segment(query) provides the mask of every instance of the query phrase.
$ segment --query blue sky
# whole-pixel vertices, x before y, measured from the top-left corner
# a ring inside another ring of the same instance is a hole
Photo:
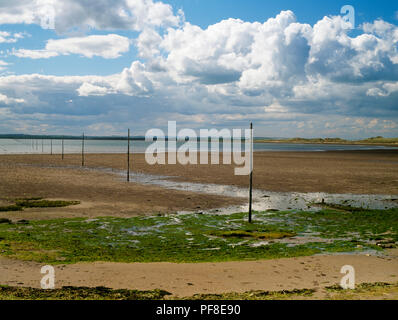
[[[183,9],[187,21],[204,29],[211,25],[228,18],[234,18],[252,22],[258,21],[263,22],[270,18],[274,17],[283,10],[293,10],[299,22],[313,24],[327,15],[339,15],[341,7],[348,3],[347,1],[327,1],[323,2],[311,0],[298,1],[288,0],[277,1],[259,0],[234,1],[226,0],[169,0],[163,2],[172,5],[175,12],[179,9]],[[97,57],[84,59],[84,64],[76,55],[69,56],[55,57],[51,63],[46,60],[34,60],[18,59],[12,56],[8,59],[14,66],[12,70],[17,74],[34,73],[42,73],[52,75],[84,75],[88,74],[107,75],[118,72],[131,63],[131,59],[137,59],[137,50],[132,46],[129,52],[118,59],[102,59]],[[356,8],[356,17],[358,25],[381,18],[386,21],[393,23],[397,22],[396,13],[398,6],[392,1],[378,1],[376,6],[374,0],[361,0],[348,2]],[[43,43],[48,39],[64,38],[64,34],[59,35],[53,30],[42,29],[39,25],[13,24],[9,25],[3,25],[2,30],[12,32],[26,32],[31,35],[14,44],[3,44],[2,49],[24,48],[39,49],[43,47]],[[134,39],[137,35],[136,31],[116,30],[117,33]],[[86,34],[105,34],[110,33],[99,30],[91,30]]]
[[[0,133],[19,133],[72,134],[83,130],[90,134],[121,134],[130,126],[139,135],[154,127],[166,128],[168,121],[176,121],[182,127],[197,128],[241,128],[254,120],[258,135],[269,136],[337,137],[358,138],[380,135],[398,137],[398,6],[392,1],[333,1],[197,0],[126,0],[106,1],[83,0],[37,1],[17,0],[0,3]],[[340,13],[341,7],[347,4],[355,7],[355,30],[349,30]],[[44,29],[42,23],[43,12],[52,12],[55,29]]]
[[[385,21],[394,22],[395,18],[395,13],[398,8],[397,4],[392,1],[384,0],[380,1],[370,0],[343,1],[291,0],[280,0],[276,1],[268,0],[250,0],[242,1],[220,0],[169,0],[164,2],[171,4],[175,8],[184,10],[187,20],[204,28],[221,20],[233,17],[252,22],[257,21],[264,21],[269,18],[275,16],[283,10],[292,10],[295,14],[300,22],[314,24],[325,16],[332,15],[339,15],[341,7],[348,4],[352,5],[356,10],[358,23],[372,21],[382,17]]]

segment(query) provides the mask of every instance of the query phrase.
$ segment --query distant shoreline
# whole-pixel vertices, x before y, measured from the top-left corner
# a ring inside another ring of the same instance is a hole
[[[361,146],[359,145],[368,146],[385,146],[398,147],[398,138],[391,138],[377,137],[360,140],[347,140],[339,138],[315,138],[311,139],[301,138],[291,138],[279,139],[254,137],[254,143],[259,144],[259,143],[274,144],[286,144],[329,145],[352,145]],[[0,140],[4,139],[27,140],[81,140],[83,136],[70,136],[48,135],[44,135],[0,134]],[[127,141],[129,137],[119,136],[85,136],[84,140],[111,141]],[[145,137],[141,136],[132,136],[129,141],[146,141]],[[164,141],[168,141],[168,137],[166,137]]]
[[[330,142],[295,142],[279,140],[274,140],[276,141],[254,141],[254,143],[259,143],[280,144],[295,144],[300,145],[298,144],[319,145],[341,145],[370,146],[382,146],[397,147],[398,149],[398,143],[371,143],[351,142],[344,143]]]
[[[302,144],[325,145],[352,145],[375,146],[387,146],[398,147],[398,138],[388,138],[376,137],[378,138],[373,138],[362,140],[353,141],[341,139],[304,139],[300,138],[288,139],[260,139],[254,140],[254,143],[258,143],[281,144]]]

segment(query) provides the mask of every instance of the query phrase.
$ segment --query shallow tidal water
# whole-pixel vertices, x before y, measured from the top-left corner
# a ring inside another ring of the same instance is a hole
[[[292,210],[320,211],[321,207],[313,204],[323,202],[331,204],[338,204],[371,209],[386,209],[398,207],[398,203],[393,195],[367,195],[345,194],[331,194],[319,192],[315,193],[283,192],[273,192],[261,190],[253,190],[253,210],[258,211],[277,210],[281,211]],[[131,176],[131,182],[143,184],[160,186],[169,189],[181,191],[185,191],[238,198],[248,198],[249,192],[248,188],[237,187],[228,185],[208,184],[175,181],[172,177],[143,174],[133,173]],[[247,211],[248,205],[234,206],[203,211],[202,213],[208,213],[229,214]],[[126,174],[119,172],[120,176]],[[181,213],[193,213],[191,212],[178,212]]]
[[[397,149],[397,147],[391,146],[364,145],[332,144],[300,144],[278,143],[256,143],[253,144],[254,152],[265,151],[287,151],[314,152],[337,151],[370,150],[380,150]],[[48,140],[50,139],[0,139],[0,154],[61,154],[62,150],[62,140],[58,139]],[[126,153],[127,149],[127,141],[119,140],[88,140],[84,142],[85,148],[85,152],[89,154],[98,153],[122,153]],[[80,154],[82,147],[82,140],[64,140],[64,152],[67,154]],[[153,142],[139,141],[131,141],[131,153],[144,153]],[[221,142],[218,149],[216,145],[208,144],[208,151],[224,150],[224,144]],[[193,143],[191,146],[195,152],[199,150],[199,144]],[[185,142],[178,141],[177,148],[180,148]],[[244,150],[246,148],[243,142],[240,149]],[[231,147],[226,145],[227,150],[231,151]],[[160,149],[159,152],[165,152],[166,150]],[[168,150],[175,151],[175,147]],[[165,143],[165,147],[169,146]]]

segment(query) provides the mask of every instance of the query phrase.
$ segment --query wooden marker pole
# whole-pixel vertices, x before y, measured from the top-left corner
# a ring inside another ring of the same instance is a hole
[[[84,160],[84,143],[85,137],[83,132],[82,139],[82,165],[83,167],[85,163],[84,162],[85,158]]]
[[[64,160],[64,137],[62,137],[62,160]]]
[[[251,131],[250,136],[251,134],[250,143],[250,177],[249,196],[249,223],[252,223],[252,195],[253,187],[252,189],[253,181],[253,125],[251,122],[250,129]]]
[[[50,154],[53,155],[53,141],[51,138],[50,143]]]
[[[130,182],[130,129],[128,129],[128,141],[127,158],[127,182]]]

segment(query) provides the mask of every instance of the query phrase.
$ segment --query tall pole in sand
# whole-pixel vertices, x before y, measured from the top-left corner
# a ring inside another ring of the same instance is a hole
[[[44,141],[42,138],[42,153],[44,153]]]
[[[85,136],[83,132],[82,141],[82,164],[83,168],[85,164],[84,152],[84,148]]]
[[[62,160],[64,160],[64,137],[62,137]]]
[[[130,182],[130,129],[128,129],[128,141],[127,158],[127,182]]]
[[[53,146],[52,143],[53,145],[53,141],[51,138],[50,143],[50,154],[53,155]]]
[[[250,128],[250,178],[249,197],[249,223],[252,223],[252,195],[253,187],[252,189],[253,181],[253,123],[251,123]]]

